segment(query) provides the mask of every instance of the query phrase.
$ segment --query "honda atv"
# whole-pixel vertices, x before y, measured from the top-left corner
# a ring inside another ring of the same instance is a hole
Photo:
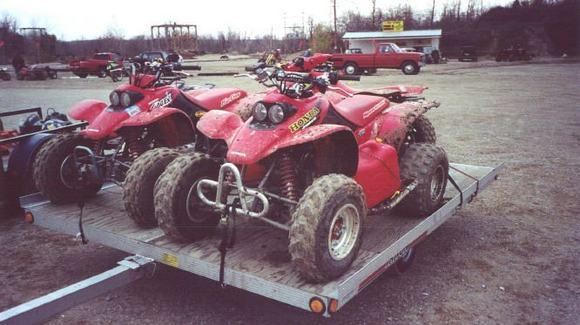
[[[80,132],[55,136],[41,148],[34,163],[34,176],[37,189],[54,204],[78,200],[97,193],[105,181],[122,182],[133,160],[148,150],[160,147],[176,147],[194,143],[198,135],[195,124],[204,112],[214,109],[223,109],[234,112],[234,108],[241,99],[247,96],[245,91],[238,89],[212,89],[206,87],[190,90],[185,90],[179,77],[163,78],[159,68],[154,75],[137,74],[133,68],[128,83],[116,88],[109,96],[109,103],[97,100],[84,100],[73,106],[67,113],[72,119],[88,121],[88,126]],[[207,142],[198,141],[196,145],[203,152]],[[133,179],[128,186],[133,188],[138,180]],[[151,187],[150,201],[154,192]]]
[[[312,71],[308,73],[288,72],[280,69],[266,70],[259,67],[251,77],[268,86],[276,87],[254,104],[252,117],[244,122],[237,116],[227,111],[211,111],[202,117],[196,127],[209,139],[220,140],[228,147],[224,164],[201,153],[178,157],[167,168],[155,185],[155,214],[163,231],[178,241],[194,241],[209,235],[218,223],[228,229],[233,217],[242,216],[263,221],[289,233],[289,251],[296,269],[309,281],[320,282],[335,278],[346,272],[357,255],[362,240],[365,218],[370,208],[378,213],[398,208],[402,214],[417,217],[427,216],[441,205],[447,181],[448,163],[444,150],[434,144],[434,136],[421,139],[416,134],[414,122],[428,110],[438,106],[437,102],[416,99],[412,95],[407,101],[402,87],[356,92],[342,84],[339,79],[359,79],[352,76],[345,78],[333,73]]]

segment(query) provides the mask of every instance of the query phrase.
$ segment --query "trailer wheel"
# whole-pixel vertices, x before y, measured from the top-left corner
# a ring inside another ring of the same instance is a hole
[[[435,210],[442,204],[447,181],[449,165],[445,151],[441,148],[433,144],[427,143],[416,143],[409,146],[401,158],[400,163],[400,176],[403,184],[409,184],[414,180],[418,180],[418,184],[412,192],[407,195],[397,207],[397,212],[406,216],[421,217],[426,217]]]
[[[58,134],[45,143],[40,149],[33,163],[33,174],[36,188],[47,198],[52,202],[56,204],[74,202],[81,198],[95,195],[99,191],[102,186],[102,182],[90,184],[76,184],[73,179],[65,184],[63,180],[69,176],[73,175],[67,167],[65,162],[70,156],[77,145],[90,145],[89,141],[85,139],[80,135],[72,133]]]
[[[154,187],[157,180],[166,168],[179,154],[177,150],[166,148],[155,148],[146,152],[137,158],[132,164],[128,171],[124,182],[123,191],[123,198],[125,209],[130,218],[134,220],[138,225],[145,228],[149,228],[157,226],[157,220],[155,216],[154,201]]]
[[[400,275],[407,271],[410,268],[414,261],[416,253],[416,249],[413,247],[409,247],[404,250],[399,258],[390,268],[391,274],[396,275]]]
[[[199,200],[195,189],[198,180],[204,178],[217,179],[219,171],[219,165],[207,155],[199,153],[195,153],[178,157],[170,164],[157,180],[154,189],[155,216],[161,229],[170,237],[179,241],[195,241],[212,233],[219,220],[219,214]],[[209,198],[212,194],[206,194]]]
[[[350,75],[354,75],[358,73],[358,66],[354,63],[350,62],[345,64],[344,69],[345,74]]]
[[[406,61],[401,65],[401,69],[402,71],[405,75],[415,75],[419,73],[420,69],[420,68],[416,62],[410,61]]]
[[[333,279],[343,274],[350,266],[356,257],[362,240],[363,224],[367,212],[364,195],[361,187],[352,179],[346,176],[338,174],[328,174],[317,179],[306,190],[299,202],[292,216],[293,223],[290,227],[289,237],[290,241],[289,250],[294,265],[305,279],[315,282],[321,282]]]
[[[88,74],[89,73],[75,73],[78,77],[83,79],[86,78],[87,78]]]
[[[415,120],[412,125],[412,135],[414,142],[419,143],[427,143],[436,144],[436,133],[434,128],[432,124],[428,118],[424,115],[419,115]]]

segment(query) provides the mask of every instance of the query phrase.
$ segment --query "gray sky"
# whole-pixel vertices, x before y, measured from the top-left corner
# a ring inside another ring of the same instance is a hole
[[[159,1],[109,0],[74,1],[56,0],[0,0],[0,15],[9,14],[17,18],[20,27],[46,27],[48,32],[66,40],[94,38],[104,34],[111,29],[119,31],[126,37],[148,34],[150,25],[174,22],[185,24],[197,24],[199,34],[216,34],[220,31],[226,32],[228,28],[250,36],[270,34],[271,30],[277,36],[283,35],[285,15],[287,25],[302,24],[302,15],[305,21],[310,16],[318,23],[329,23],[331,18],[331,0],[301,0],[279,1],[247,0],[232,1],[218,0],[179,0]],[[371,0],[337,0],[338,15],[349,10],[371,13]],[[383,8],[407,2],[418,11],[428,11],[433,0],[413,0],[407,1],[377,0],[377,7]],[[513,2],[509,0],[482,0],[485,7]],[[435,0],[439,5],[453,0]],[[462,0],[465,7],[468,0]]]

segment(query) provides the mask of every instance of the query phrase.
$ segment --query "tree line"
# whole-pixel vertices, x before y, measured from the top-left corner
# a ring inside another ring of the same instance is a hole
[[[369,31],[380,31],[381,22],[387,20],[402,20],[406,30],[429,29],[442,29],[441,51],[445,54],[452,55],[457,53],[462,45],[475,45],[480,53],[491,54],[503,47],[516,44],[529,48],[534,53],[539,55],[568,53],[572,55],[579,53],[578,44],[579,0],[514,0],[509,6],[486,8],[481,0],[469,0],[466,4],[459,0],[433,0],[433,7],[420,13],[407,4],[385,8],[376,7],[376,0],[371,0],[372,12],[364,13],[350,10],[337,18],[336,31],[333,27],[315,23],[310,17],[303,31],[280,39],[271,35],[252,37],[244,33],[230,30],[213,35],[201,35],[197,40],[198,50],[210,53],[229,53],[234,52],[246,54],[257,53],[273,49],[281,49],[283,53],[290,53],[310,47],[315,51],[327,52],[345,49],[339,38],[346,32]],[[0,63],[7,63],[15,54],[22,53],[31,61],[67,60],[73,57],[88,57],[96,51],[111,51],[118,52],[126,56],[132,56],[146,50],[156,49],[161,45],[144,36],[126,38],[114,30],[94,40],[60,41],[53,35],[47,34],[34,37],[23,35],[18,31],[18,23],[15,18],[6,15],[0,19]]]

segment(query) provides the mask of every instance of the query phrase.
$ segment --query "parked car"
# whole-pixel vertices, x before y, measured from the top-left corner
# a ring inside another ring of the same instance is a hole
[[[475,46],[462,46],[460,50],[461,50],[461,53],[458,59],[461,62],[469,61],[472,62],[477,62],[478,60],[477,52]]]
[[[351,75],[355,74],[359,74],[365,71],[373,71],[380,68],[400,69],[404,74],[411,75],[418,74],[425,62],[424,58],[424,54],[415,52],[406,52],[401,49],[394,43],[381,43],[376,45],[374,53],[356,53],[332,54],[331,60],[337,69],[344,69],[345,74]]]
[[[152,62],[160,60],[166,63],[173,63],[173,70],[180,70],[182,61],[183,61],[183,57],[175,52],[169,53],[165,51],[159,51],[148,51],[140,53],[140,54],[132,59],[132,62],[139,63],[137,64],[143,65],[147,62],[151,63]]]
[[[101,53],[96,53],[91,59],[85,60],[74,60],[69,63],[72,73],[80,77],[81,78],[85,78],[89,75],[94,75],[103,78],[107,76],[107,66],[111,60],[123,65],[123,59],[121,55],[117,53],[111,52],[103,52]]]
[[[496,62],[507,61],[516,61],[523,60],[528,61],[532,59],[533,55],[529,54],[526,49],[523,48],[518,45],[512,46],[503,49],[498,52],[496,56]]]

